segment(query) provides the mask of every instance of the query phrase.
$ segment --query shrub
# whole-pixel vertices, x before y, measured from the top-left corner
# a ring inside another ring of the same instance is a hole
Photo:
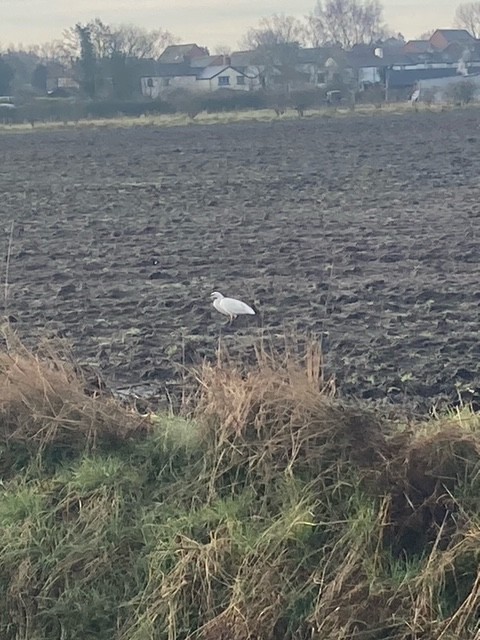
[[[200,113],[204,110],[201,96],[183,89],[178,89],[171,91],[168,95],[168,102],[176,112],[185,114],[192,120]]]
[[[19,461],[23,463],[28,459],[41,456],[50,460],[69,458],[105,445],[114,448],[134,436],[144,434],[146,425],[137,417],[128,413],[109,397],[97,397],[85,394],[86,380],[78,369],[55,355],[45,352],[41,355],[32,354],[10,336],[8,340],[15,343],[15,350],[0,354],[0,475],[4,477],[12,473]]]
[[[222,89],[202,96],[201,100],[204,110],[210,113],[229,111],[255,109],[263,108],[265,105],[264,95],[262,92],[246,91],[238,91],[226,89]]]
[[[267,106],[275,111],[276,115],[279,116],[284,114],[290,105],[290,101],[288,93],[282,90],[270,90],[265,93],[265,101]]]
[[[88,116],[94,118],[108,118],[122,116],[139,117],[143,115],[173,113],[173,108],[169,103],[158,99],[153,101],[149,100],[126,101],[109,99],[110,100],[95,101],[87,103],[86,110]]]
[[[314,88],[305,88],[301,89],[293,90],[290,95],[290,103],[295,110],[296,110],[300,117],[303,117],[304,113],[307,109],[312,109],[319,106],[325,102],[325,92]]]
[[[437,93],[438,90],[434,87],[430,87],[432,88],[427,88],[422,90],[420,95],[421,101],[425,103],[429,107],[435,102]]]
[[[463,81],[453,83],[448,89],[446,93],[447,95],[454,104],[463,105],[471,103],[474,99],[477,92],[477,87],[473,82],[466,80],[461,80]]]
[[[48,98],[27,99],[18,109],[17,120],[30,122],[41,121],[59,121],[63,122],[76,121],[87,118],[110,118],[122,116],[138,117],[150,114],[162,114],[174,112],[174,107],[166,101],[158,100],[132,100],[128,101],[122,100],[108,100],[88,101],[69,98]]]

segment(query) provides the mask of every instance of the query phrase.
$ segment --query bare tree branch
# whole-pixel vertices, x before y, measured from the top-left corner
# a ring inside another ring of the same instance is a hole
[[[308,21],[309,25],[308,31],[310,40],[315,47],[324,44],[338,44],[348,49],[356,44],[365,43],[371,43],[386,36],[386,28],[383,22],[383,7],[377,0],[318,0],[313,13],[309,17]]]
[[[287,88],[295,74],[295,66],[300,45],[304,43],[305,37],[305,27],[303,23],[294,17],[281,14],[275,14],[269,18],[263,18],[258,27],[248,31],[242,43],[244,47],[255,50],[254,61],[262,70],[261,75],[265,86],[269,86],[276,80],[278,85]]]
[[[250,29],[242,41],[242,46],[251,49],[255,49],[261,46],[271,46],[291,43],[304,44],[305,36],[305,26],[299,20],[292,16],[287,16],[283,14],[275,14],[268,18],[263,18],[257,28]]]
[[[459,5],[456,11],[455,18],[455,22],[457,27],[465,29],[475,38],[480,38],[480,2],[470,2]]]
[[[156,58],[162,53],[166,46],[175,42],[175,38],[168,31],[160,29],[150,31],[134,25],[107,25],[97,18],[86,25],[89,30],[96,57],[100,59],[110,57],[114,54],[121,54],[127,57],[142,58]],[[79,41],[75,29],[69,29],[64,32],[63,43],[65,49],[69,52],[71,57],[79,57]]]
[[[213,48],[212,53],[212,55],[222,55],[227,56],[231,54],[232,50],[232,49],[229,45],[225,44],[218,44]]]

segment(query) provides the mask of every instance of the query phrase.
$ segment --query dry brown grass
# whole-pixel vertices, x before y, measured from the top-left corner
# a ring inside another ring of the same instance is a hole
[[[86,394],[88,382],[78,367],[71,361],[65,359],[44,345],[38,354],[34,354],[22,345],[9,331],[6,337],[7,350],[0,353],[0,444],[4,449],[3,462],[0,466],[0,472],[5,472],[8,465],[8,449],[12,449],[12,455],[17,455],[19,445],[33,455],[41,454],[47,450],[55,450],[56,454],[92,451],[98,446],[110,445],[114,447],[133,438],[144,436],[150,428],[149,424],[137,414],[124,409],[107,394]]]
[[[227,358],[214,364],[206,363],[198,374],[200,383],[199,394],[195,400],[195,417],[202,427],[218,471],[244,465],[248,460],[248,472],[256,474],[268,483],[270,477],[285,473],[291,474],[315,471],[323,481],[336,482],[342,466],[352,461],[368,472],[384,463],[390,452],[381,421],[371,412],[360,406],[344,404],[336,397],[334,379],[325,379],[323,372],[323,360],[318,342],[312,341],[307,344],[302,359],[288,352],[280,358],[263,350],[257,352],[257,365],[247,371],[235,367]]]

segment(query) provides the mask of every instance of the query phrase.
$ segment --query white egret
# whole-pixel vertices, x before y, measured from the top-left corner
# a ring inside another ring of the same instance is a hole
[[[213,292],[210,296],[213,302],[213,305],[217,311],[229,317],[229,323],[231,324],[234,319],[239,315],[255,315],[255,311],[245,303],[237,299],[223,296],[220,292]]]

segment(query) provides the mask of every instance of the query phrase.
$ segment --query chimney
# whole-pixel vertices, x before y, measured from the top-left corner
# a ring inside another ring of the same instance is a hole
[[[380,47],[376,47],[374,51],[374,55],[379,58],[383,58],[383,49]]]
[[[231,64],[231,57],[227,55],[224,54],[223,57],[223,65],[226,66],[230,66]]]

